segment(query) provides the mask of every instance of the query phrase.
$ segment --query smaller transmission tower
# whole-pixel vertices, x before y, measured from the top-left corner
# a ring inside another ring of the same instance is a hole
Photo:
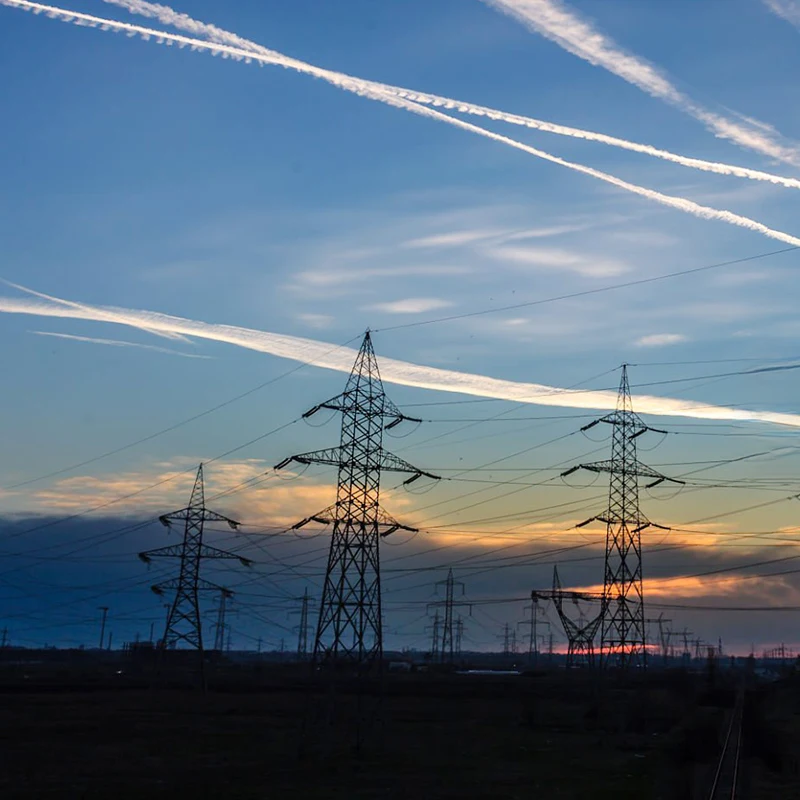
[[[297,655],[299,660],[305,660],[308,654],[308,634],[310,626],[309,623],[309,604],[311,599],[308,593],[308,589],[305,587],[303,598],[299,598],[301,605],[299,612],[300,616],[300,620],[296,630],[298,631],[298,638]]]
[[[438,609],[435,612],[433,624],[427,629],[431,630],[432,637],[431,638],[431,660],[436,660],[438,652],[440,638],[440,617]]]
[[[463,582],[455,581],[452,568],[450,568],[446,579],[436,583],[436,587],[445,585],[445,600],[428,604],[428,609],[433,608],[443,607],[444,611],[440,630],[441,636],[434,649],[434,657],[442,663],[447,662],[452,663],[456,652],[454,632],[454,608],[466,606],[472,611],[472,606],[469,602],[455,601],[455,587],[460,585],[462,596],[466,588]]]
[[[171,590],[175,593],[167,617],[165,632],[160,644],[161,652],[176,647],[180,641],[199,651],[201,681],[205,687],[203,643],[199,598],[200,591],[223,591],[222,587],[204,580],[200,574],[202,561],[210,559],[235,559],[245,566],[250,566],[252,562],[244,557],[206,545],[202,539],[205,522],[226,522],[233,530],[237,529],[239,523],[205,507],[203,469],[200,463],[196,476],[189,504],[186,508],[159,517],[162,524],[168,528],[175,522],[184,522],[183,539],[182,543],[139,553],[139,559],[149,564],[154,558],[171,558],[179,560],[179,573],[177,577],[153,586],[152,590],[159,595]]]
[[[531,595],[532,600],[549,599],[554,603],[568,641],[567,668],[581,665],[594,666],[594,640],[602,621],[605,608],[604,595],[585,592],[566,591],[562,588],[556,565],[554,566],[553,587],[549,592],[534,590]],[[588,621],[574,622],[564,610],[564,599],[570,599],[578,609],[580,601],[594,602],[600,601],[600,612]]]
[[[214,650],[220,653],[224,650],[226,623],[226,612],[227,600],[233,596],[231,591],[223,587],[220,590],[219,603],[217,611],[217,620],[214,627],[215,631],[215,635]]]
[[[540,637],[538,633],[539,617],[540,606],[538,597],[533,599],[530,605],[525,607],[525,610],[530,612],[530,617],[519,621],[516,625],[529,627],[528,646],[528,661],[532,664],[538,663]],[[550,623],[548,620],[543,620],[541,624],[546,625],[549,629]]]
[[[462,652],[462,644],[464,633],[464,623],[460,614],[456,622],[455,641],[454,649],[457,656],[460,656]]]

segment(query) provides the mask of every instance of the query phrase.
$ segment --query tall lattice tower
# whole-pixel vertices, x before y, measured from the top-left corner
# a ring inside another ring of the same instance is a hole
[[[383,650],[379,545],[380,539],[399,529],[417,531],[396,521],[380,507],[381,474],[388,471],[411,474],[404,486],[423,476],[439,479],[383,449],[383,432],[411,418],[402,414],[385,395],[370,334],[367,330],[343,393],[313,408],[304,414],[306,418],[324,408],[342,413],[340,447],[291,456],[276,466],[279,470],[294,461],[301,464],[327,464],[338,468],[337,502],[327,509],[297,523],[294,530],[312,521],[332,526],[332,535],[313,652],[314,662],[354,663],[363,666],[381,658]]]
[[[200,463],[188,507],[159,517],[161,523],[168,528],[176,521],[184,522],[183,542],[140,553],[139,558],[147,564],[154,558],[171,558],[180,559],[179,573],[177,577],[153,586],[153,591],[160,595],[173,589],[175,594],[168,612],[165,632],[160,644],[162,651],[176,647],[181,641],[200,652],[201,676],[203,672],[203,642],[199,598],[200,591],[229,592],[225,589],[200,577],[201,561],[208,559],[235,559],[247,567],[252,563],[246,558],[204,544],[203,539],[204,526],[206,522],[225,522],[235,531],[240,523],[205,508],[203,467]]]
[[[646,632],[644,608],[641,532],[650,526],[668,529],[647,520],[639,506],[639,478],[649,478],[648,489],[668,479],[680,484],[638,461],[636,439],[648,431],[667,433],[647,426],[633,410],[627,371],[627,365],[623,364],[616,411],[583,427],[583,432],[602,422],[613,427],[611,460],[578,465],[565,472],[565,476],[581,468],[596,473],[608,473],[610,477],[608,509],[605,514],[593,517],[577,526],[583,526],[595,520],[606,523],[604,575],[604,610],[601,634],[601,659],[605,666],[646,667]]]

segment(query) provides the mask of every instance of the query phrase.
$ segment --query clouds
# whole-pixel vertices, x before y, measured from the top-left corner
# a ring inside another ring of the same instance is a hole
[[[419,314],[434,311],[452,306],[451,302],[446,300],[435,298],[408,298],[400,300],[374,304],[370,308],[382,312],[392,314]]]
[[[681,334],[673,333],[663,333],[661,334],[653,334],[642,336],[635,342],[636,346],[643,347],[660,347],[669,345],[682,343],[687,341],[687,337]]]
[[[187,358],[204,359],[208,359],[212,358],[211,356],[188,353],[172,349],[132,342],[110,339],[88,337],[62,333],[41,331],[30,331],[35,335],[58,338],[73,341],[97,344],[115,347],[143,349],[148,351],[174,355]]]

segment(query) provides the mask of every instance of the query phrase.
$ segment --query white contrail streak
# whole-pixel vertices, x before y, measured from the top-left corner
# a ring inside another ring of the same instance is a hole
[[[730,140],[741,146],[793,165],[800,166],[800,155],[796,148],[785,147],[773,136],[771,127],[760,123],[750,126],[744,126],[733,120],[706,109],[676,88],[665,75],[652,65],[625,50],[578,16],[559,0],[483,0],[488,4],[523,23],[528,28],[546,37],[574,55],[596,66],[602,67],[654,97],[661,99],[698,120],[718,137]]]
[[[222,342],[323,368],[349,373],[356,355],[356,350],[309,339],[234,326],[209,323],[143,310],[61,303],[53,300],[0,297],[0,312],[97,321],[178,334]],[[548,406],[612,411],[616,407],[617,395],[615,391],[578,391],[531,383],[518,382],[420,365],[394,359],[380,359],[381,374],[385,382],[431,390]],[[800,428],[800,415],[712,406],[686,400],[640,395],[633,398],[637,411],[646,414],[716,420],[756,421]]]
[[[158,19],[164,23],[203,37],[211,41],[262,56],[259,62],[277,65],[322,79],[344,90],[383,101],[386,94],[423,104],[516,125],[548,133],[600,143],[657,158],[705,172],[766,182],[790,188],[800,188],[800,180],[754,169],[684,156],[646,144],[639,143],[599,133],[557,124],[463,101],[363,79],[321,68],[281,54],[212,25],[197,21],[168,7],[136,0],[104,0],[104,2],[122,7],[136,14]],[[4,4],[35,11],[20,2],[0,0]]]
[[[30,331],[35,335],[58,338],[74,341],[118,347],[143,349],[161,353],[175,355],[187,358],[200,359],[209,359],[212,357],[205,355],[186,353],[173,349],[114,339],[108,339],[82,336],[62,333],[41,331]]]
[[[794,0],[764,0],[765,5],[775,14],[800,29],[800,4]]]
[[[367,80],[324,69],[290,58],[214,25],[199,21],[166,6],[139,0],[102,0],[108,4],[121,7],[132,13],[151,18],[206,39],[263,55],[284,66],[322,78],[342,88],[350,88],[341,82],[357,82],[364,88],[390,94],[416,102],[466,114],[483,117],[549,133],[596,142],[658,158],[702,171],[768,182],[791,188],[800,188],[800,180],[748,168],[684,156],[651,146],[599,133],[556,124],[463,101]]]
[[[394,95],[364,87],[363,82],[354,82],[349,78],[342,86],[356,93],[471,132],[502,143],[536,157],[584,174],[659,203],[703,219],[717,220],[753,231],[794,246],[800,246],[800,238],[771,228],[750,218],[727,211],[701,205],[687,199],[664,194],[623,180],[590,167],[563,159],[475,125]],[[159,43],[168,44],[176,43],[197,50],[207,50],[233,59],[290,66],[271,57],[227,45],[209,42],[71,11],[22,0],[0,0],[0,4],[17,7],[83,26],[98,27],[104,30],[121,31],[140,36],[146,40],[153,38]],[[316,67],[311,74],[324,73]],[[281,56],[284,61],[294,61]],[[317,75],[326,79],[323,74]]]

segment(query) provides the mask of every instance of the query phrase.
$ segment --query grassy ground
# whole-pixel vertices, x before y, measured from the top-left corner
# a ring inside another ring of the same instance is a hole
[[[718,751],[717,738],[731,700],[731,691],[707,692],[702,683],[687,678],[649,679],[633,687],[597,686],[582,676],[559,674],[535,677],[497,678],[424,675],[388,676],[382,702],[369,693],[359,701],[351,686],[340,684],[334,694],[288,675],[228,675],[206,695],[188,690],[139,688],[129,685],[111,689],[96,681],[92,690],[63,684],[7,686],[0,693],[0,730],[3,768],[0,778],[0,794],[5,798],[251,798],[398,798],[508,800],[515,798],[670,800],[699,798]],[[361,752],[354,752],[360,727]]]

